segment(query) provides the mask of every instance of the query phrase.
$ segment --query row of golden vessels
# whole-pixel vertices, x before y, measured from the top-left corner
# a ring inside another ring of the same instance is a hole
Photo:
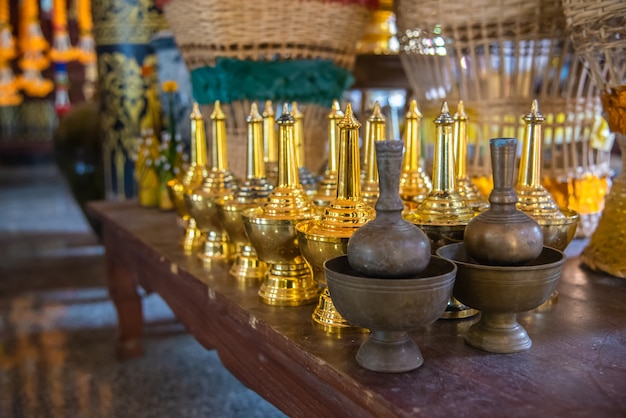
[[[267,101],[262,115],[254,102],[247,119],[248,133],[245,179],[236,179],[229,170],[225,116],[218,101],[211,116],[210,153],[207,153],[207,139],[203,117],[196,104],[191,114],[191,155],[189,168],[167,185],[185,230],[181,245],[188,253],[196,253],[209,268],[214,263],[232,262],[230,273],[240,286],[259,286],[260,300],[269,305],[294,306],[318,302],[312,316],[314,323],[327,332],[336,333],[353,327],[335,309],[327,287],[323,264],[326,260],[345,254],[352,233],[375,217],[374,205],[378,197],[378,178],[374,144],[378,141],[397,140],[386,138],[385,119],[377,102],[366,122],[363,146],[359,147],[359,124],[349,102],[343,112],[335,100],[328,116],[328,165],[322,179],[317,183],[304,167],[302,118],[296,103],[284,104],[281,115],[276,119],[272,103]],[[488,208],[489,204],[473,183],[466,170],[467,146],[467,117],[461,101],[453,117],[444,101],[440,114],[434,121],[436,132],[432,175],[428,176],[422,169],[420,115],[416,101],[411,101],[405,120],[404,151],[399,190],[405,206],[403,217],[424,231],[430,239],[433,254],[444,245],[462,241],[465,227],[471,219]],[[526,123],[515,190],[520,198],[516,207],[537,221],[542,229],[546,246],[564,250],[574,237],[578,219],[577,213],[557,206],[553,198],[541,184],[542,116],[534,100],[524,119]],[[442,318],[463,318],[475,315],[477,311],[463,305],[452,297]]]

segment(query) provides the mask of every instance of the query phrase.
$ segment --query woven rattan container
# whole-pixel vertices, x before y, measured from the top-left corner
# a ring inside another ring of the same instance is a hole
[[[562,5],[574,47],[583,59],[584,65],[590,69],[594,81],[600,90],[603,104],[603,109],[608,119],[611,130],[616,135],[622,154],[621,172],[615,177],[600,220],[587,246],[581,254],[582,263],[595,270],[599,270],[617,277],[626,278],[626,259],[624,255],[626,251],[626,174],[625,170],[626,158],[626,2],[622,0],[562,0]]]
[[[370,15],[370,8],[376,3],[370,0],[227,0],[171,0],[164,8],[164,13],[187,65],[190,70],[207,66],[214,66],[219,58],[235,58],[240,60],[271,61],[302,59],[330,60],[340,67],[351,71],[355,59],[357,43],[362,37]],[[306,165],[314,173],[319,171],[326,157],[327,129],[327,116],[330,109],[330,100],[327,107],[305,101],[298,104],[304,115]],[[245,120],[250,110],[250,100],[239,100],[221,104],[227,116],[227,134],[231,169],[236,175],[243,176],[245,169],[245,143],[246,127]],[[212,111],[212,106],[206,105],[203,110],[205,117]],[[253,98],[261,103],[266,97]]]
[[[609,171],[610,144],[602,130],[606,125],[601,118],[601,106],[597,89],[590,79],[590,74],[573,49],[565,27],[565,18],[560,2],[549,0],[426,0],[419,1],[398,0],[396,6],[400,55],[404,68],[426,120],[435,117],[443,100],[447,100],[452,110],[461,99],[469,115],[470,147],[468,151],[468,173],[474,177],[490,176],[488,140],[495,137],[522,137],[524,123],[521,116],[529,110],[533,98],[538,100],[541,113],[547,118],[543,126],[544,151],[543,155],[545,184],[560,204],[581,212],[582,236],[593,230],[601,206],[583,207],[568,194],[577,180],[589,176],[594,177],[594,185],[586,188],[596,193],[598,184],[607,184],[606,177]],[[598,196],[584,197],[583,201],[602,200],[604,195],[600,192]]]

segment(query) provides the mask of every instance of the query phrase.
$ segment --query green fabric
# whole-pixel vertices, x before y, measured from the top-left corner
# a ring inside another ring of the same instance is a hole
[[[337,66],[330,60],[246,61],[219,57],[215,67],[204,67],[192,70],[191,77],[194,99],[200,104],[211,104],[218,100],[223,103],[246,99],[251,100],[296,101],[302,103],[313,103],[330,107],[333,99],[339,99],[347,88],[353,84],[354,79],[350,72]]]

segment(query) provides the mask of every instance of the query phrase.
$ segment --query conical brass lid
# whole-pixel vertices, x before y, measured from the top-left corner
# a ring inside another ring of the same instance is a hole
[[[339,133],[338,122],[342,119],[344,115],[340,108],[339,100],[333,100],[331,111],[328,115],[328,148],[329,150],[328,165],[323,178],[319,185],[316,193],[313,199],[314,203],[319,206],[326,206],[336,198],[337,194],[337,176],[338,164],[339,142],[338,137]]]
[[[248,206],[256,204],[261,204],[268,196],[272,189],[266,178],[263,142],[263,124],[264,120],[258,110],[257,103],[252,103],[250,113],[246,120],[247,122],[247,129],[246,178],[240,185],[236,191],[231,202],[225,202],[226,206]]]
[[[191,188],[198,187],[201,183],[208,175],[209,170],[207,164],[207,147],[204,120],[199,108],[198,103],[194,103],[190,117],[191,125],[190,164],[187,170],[183,174],[181,182],[183,186]]]
[[[419,225],[423,224],[444,225],[465,225],[476,213],[469,208],[465,200],[458,192],[456,187],[455,170],[453,150],[453,132],[454,120],[450,114],[447,102],[443,102],[440,115],[434,121],[436,126],[437,136],[435,143],[432,178],[433,186],[432,190],[417,208],[407,213],[404,217],[409,221]]]
[[[211,115],[212,127],[211,150],[211,163],[209,173],[204,179],[199,189],[203,194],[218,197],[222,197],[232,194],[237,185],[237,181],[229,170],[227,150],[226,129],[226,116],[222,109],[219,101],[216,101]]]
[[[362,200],[360,189],[359,133],[360,124],[354,116],[350,102],[346,106],[345,116],[338,122],[339,132],[338,184],[336,197],[328,206],[319,220],[309,221],[309,225],[302,230],[308,235],[328,237],[350,237],[354,231],[369,221],[375,218],[375,211],[373,207]]]
[[[405,150],[400,180],[400,196],[404,202],[417,203],[423,200],[432,189],[432,184],[430,179],[424,172],[421,167],[421,134],[420,127],[422,115],[418,109],[416,100],[411,100],[405,119]]]
[[[386,140],[386,119],[382,113],[379,102],[376,100],[373,111],[366,123],[367,127],[368,136],[365,140],[367,143],[367,154],[365,157],[366,170],[362,190],[362,197],[365,202],[372,205],[376,203],[379,194],[378,175],[376,160],[376,155],[374,143],[376,141]]]
[[[479,210],[485,209],[489,206],[487,201],[480,192],[478,188],[467,175],[467,165],[468,131],[467,127],[468,119],[467,115],[465,111],[463,101],[459,101],[454,119],[454,146],[455,172],[457,188],[460,195],[466,200],[469,207]]]
[[[264,156],[265,163],[276,163],[278,159],[278,148],[275,124],[275,116],[273,106],[271,100],[266,100],[264,111],[262,115],[263,119]]]
[[[542,131],[541,126],[545,119],[539,110],[537,100],[533,100],[530,112],[523,117],[525,124],[524,135],[517,183],[515,189],[518,196],[517,208],[535,219],[561,219],[566,218],[558,207],[552,196],[541,183],[542,154]]]
[[[298,219],[307,218],[313,215],[314,206],[307,195],[299,181],[298,170],[295,149],[294,130],[295,120],[289,111],[288,105],[284,104],[282,114],[277,121],[279,127],[278,154],[278,177],[277,184],[262,207],[263,211],[263,217],[269,217],[279,219]]]

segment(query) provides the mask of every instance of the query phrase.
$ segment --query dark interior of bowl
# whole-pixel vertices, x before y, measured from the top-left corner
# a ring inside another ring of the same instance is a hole
[[[451,266],[448,261],[436,256],[432,256],[428,265],[423,271],[418,274],[402,278],[396,278],[390,279],[372,276],[365,276],[351,267],[348,261],[347,255],[343,255],[327,260],[324,264],[325,268],[337,273],[349,276],[386,280],[403,280],[423,278],[423,279],[435,277],[450,273],[454,266]]]
[[[437,251],[437,255],[446,259],[456,262],[474,265],[478,267],[482,266],[489,267],[511,268],[511,266],[488,266],[479,264],[467,254],[463,243],[456,243],[454,244],[450,244],[440,248]],[[544,246],[540,255],[529,263],[523,266],[514,266],[519,269],[541,266],[546,266],[554,263],[558,263],[563,261],[565,257],[564,253],[558,250]]]

